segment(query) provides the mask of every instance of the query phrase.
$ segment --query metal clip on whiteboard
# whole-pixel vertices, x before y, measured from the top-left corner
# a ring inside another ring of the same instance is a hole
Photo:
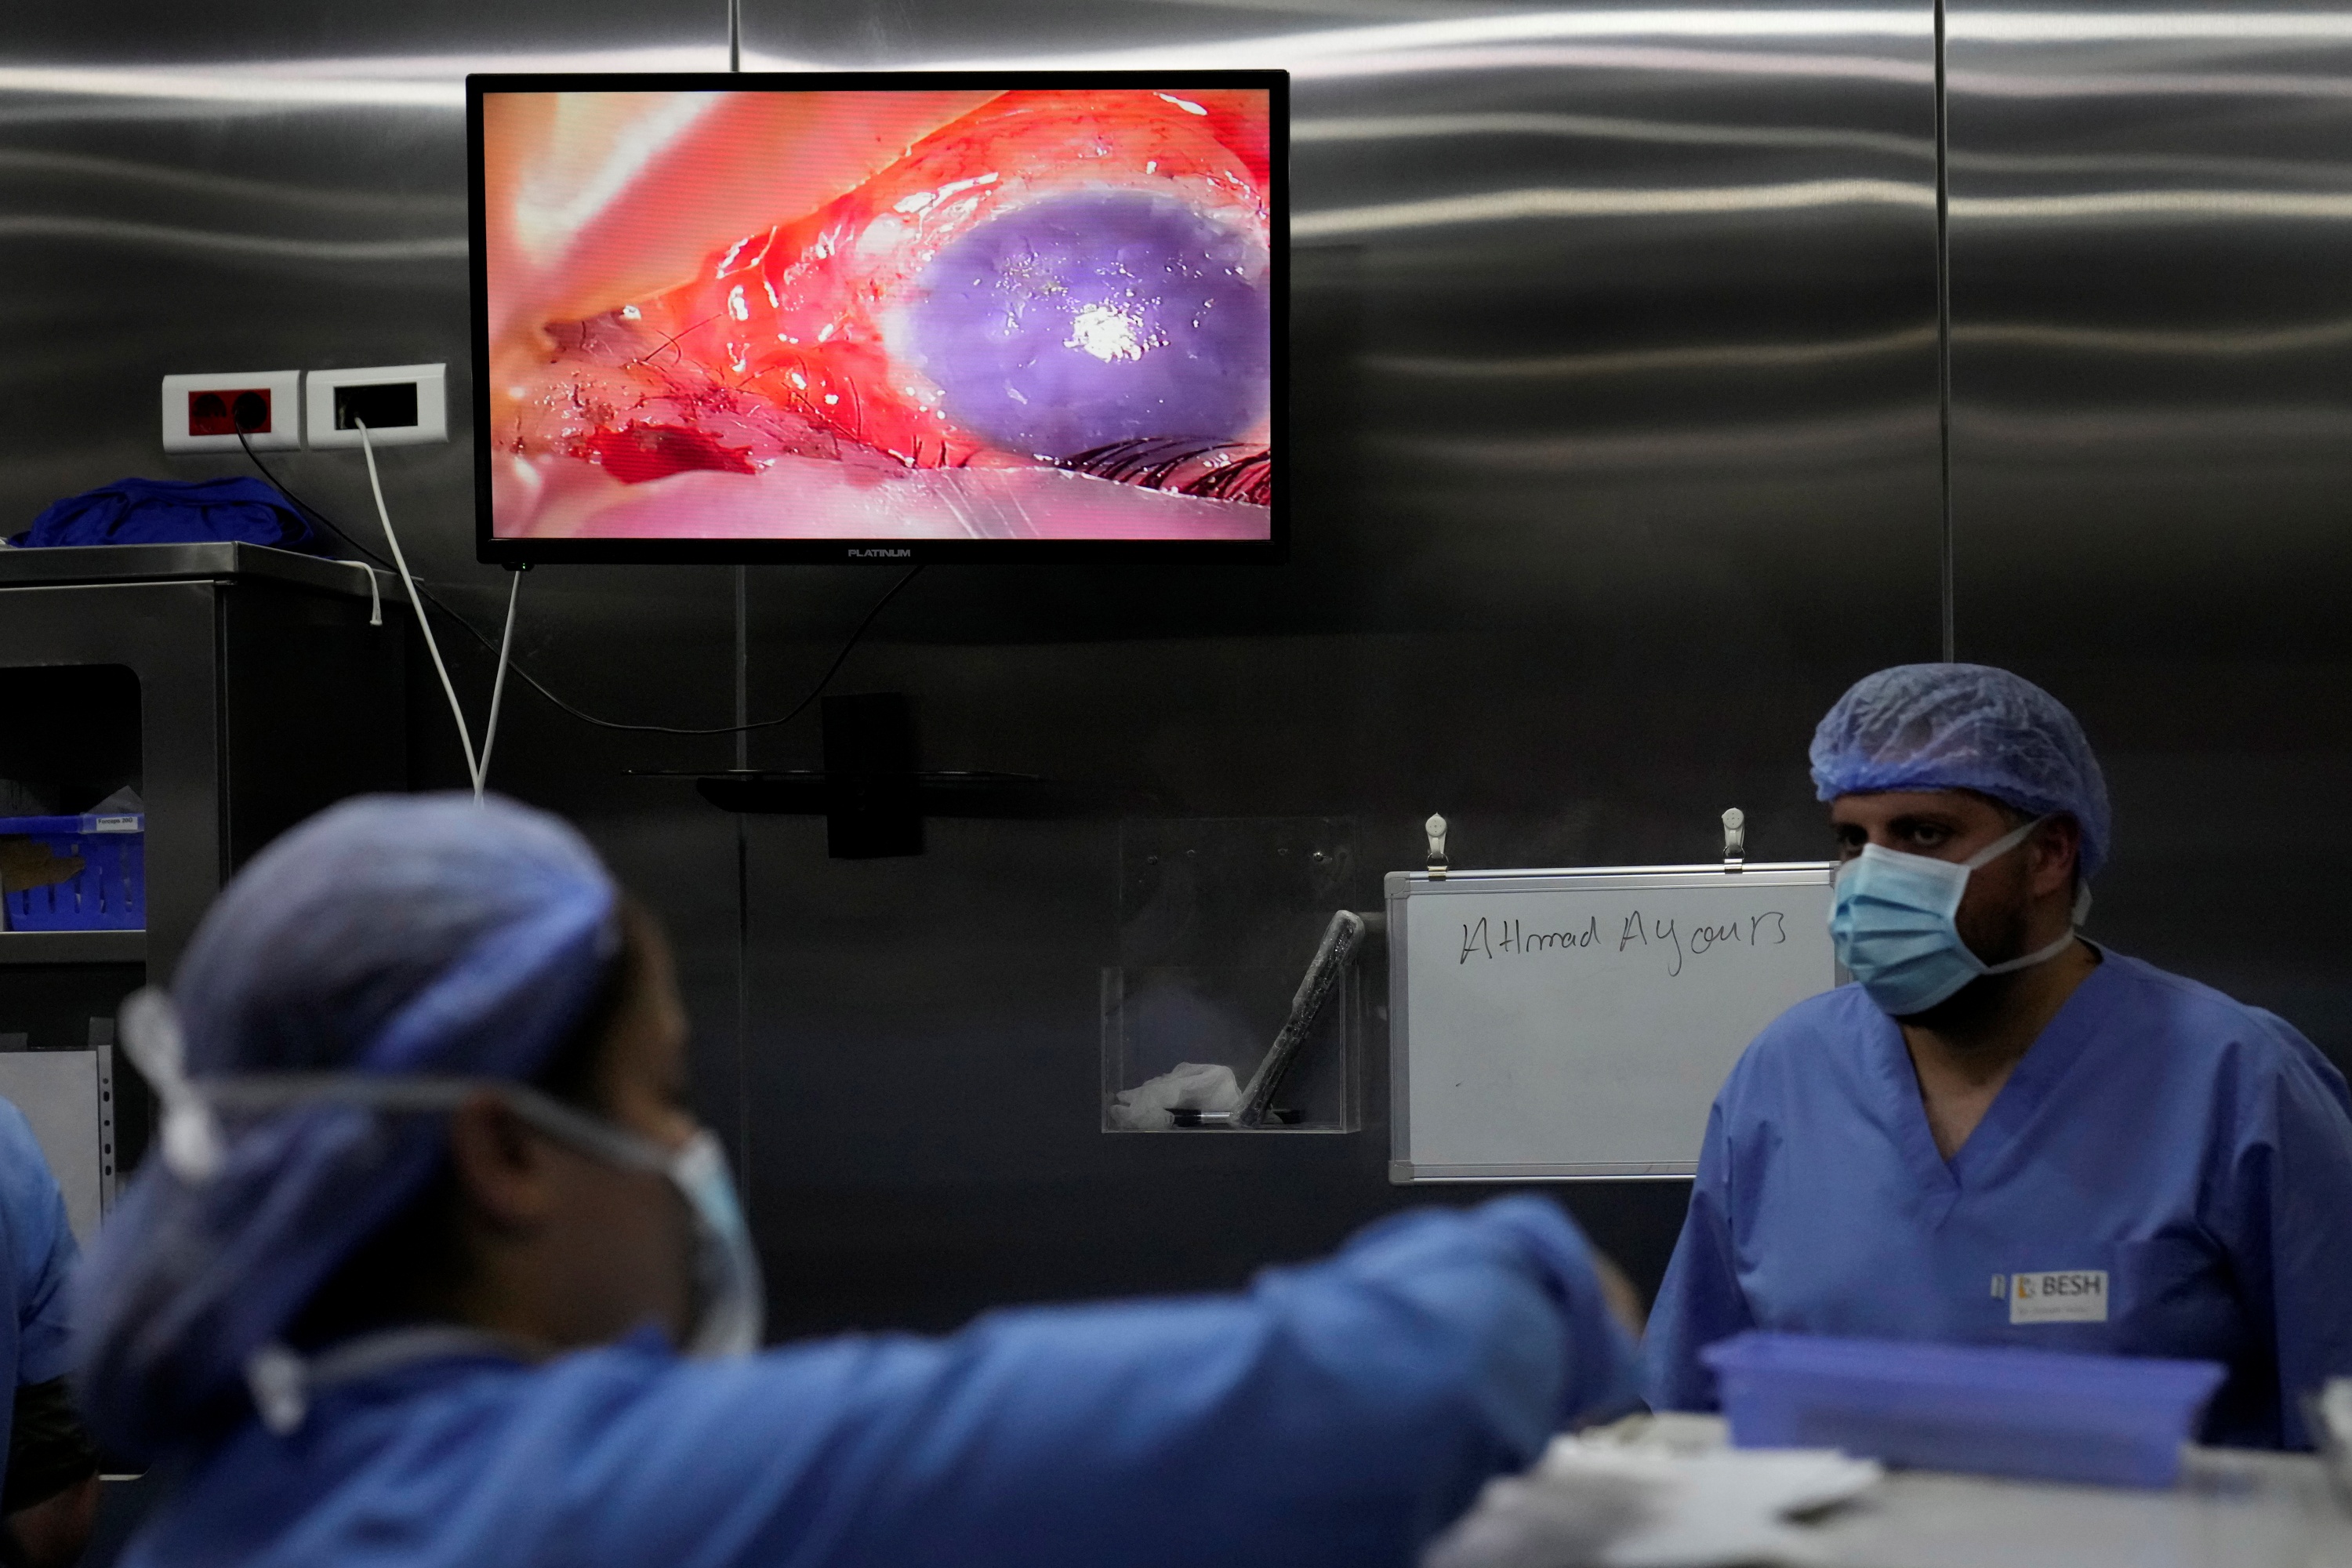
[[[1423,825],[1428,842],[1427,871],[1433,880],[1445,880],[1449,865],[1446,849],[1447,821],[1441,815],[1432,815]]]
[[[1725,810],[1721,819],[1724,831],[1724,868],[1727,873],[1739,873],[1744,869],[1745,853],[1744,831],[1745,826],[1744,813],[1738,807]]]

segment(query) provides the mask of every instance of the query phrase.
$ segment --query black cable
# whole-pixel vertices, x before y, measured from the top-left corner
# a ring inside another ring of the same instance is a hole
[[[739,724],[702,727],[635,723],[607,720],[589,713],[553,692],[518,661],[509,659],[509,668],[561,711],[592,726],[614,731],[687,736],[727,735],[778,727],[798,717],[824,691],[880,613],[923,569],[919,563],[909,568],[877,600],[846,639],[821,677],[800,701],[780,717]],[[241,430],[238,437],[247,455],[269,483],[292,504],[331,531],[338,540],[378,566],[390,570],[389,563],[364,547],[314,506],[293,494],[260,459]],[[498,645],[452,607],[420,588],[418,595],[425,604],[466,632],[495,658],[499,652]]]
[[[603,719],[584,711],[554,693],[517,662],[509,667],[547,700],[574,718],[596,727],[617,731],[688,736],[727,735],[777,727],[795,719],[823,694],[877,616],[923,569],[919,563],[903,574],[878,598],[843,645],[824,673],[800,701],[780,717],[736,725],[692,727],[624,722]],[[464,618],[425,595],[428,603],[457,622],[494,655],[495,645]]]
[[[369,551],[318,509],[297,496],[261,459],[251,445],[247,432],[241,429],[236,432],[246,455],[268,483],[295,506],[299,512],[305,513],[330,531],[346,546],[388,572],[394,569],[391,563]]]

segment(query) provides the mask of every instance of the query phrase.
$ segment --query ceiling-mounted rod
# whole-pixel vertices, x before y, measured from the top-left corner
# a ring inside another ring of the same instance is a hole
[[[728,0],[729,68],[730,72],[740,72],[741,68],[741,0]]]
[[[1952,473],[1952,356],[1949,227],[1949,150],[1947,62],[1947,13],[1945,0],[1934,0],[1934,112],[1936,203],[1936,291],[1939,428],[1940,573],[1939,595],[1941,658],[1948,663],[1957,659],[1956,616],[1956,542]]]

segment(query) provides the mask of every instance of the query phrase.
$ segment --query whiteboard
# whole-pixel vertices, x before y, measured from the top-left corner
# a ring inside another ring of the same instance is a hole
[[[1712,1100],[1748,1043],[1781,1011],[1840,980],[1827,928],[1832,867],[1826,863],[1718,866],[1390,874],[1385,883],[1391,961],[1391,1182],[1663,1177],[1693,1174]]]

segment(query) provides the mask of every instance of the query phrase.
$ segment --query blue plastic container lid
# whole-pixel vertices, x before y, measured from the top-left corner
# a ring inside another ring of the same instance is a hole
[[[144,815],[134,813],[101,813],[72,816],[0,817],[0,836],[44,836],[144,833]]]
[[[2184,1423],[2223,1382],[2227,1369],[2218,1363],[2105,1355],[2021,1348],[1854,1339],[1751,1331],[1702,1349],[1700,1358],[1718,1373],[1750,1373],[1874,1384],[1931,1395],[1937,1393],[2020,1394],[2064,1403],[2083,1412],[2122,1405],[2180,1410]]]

